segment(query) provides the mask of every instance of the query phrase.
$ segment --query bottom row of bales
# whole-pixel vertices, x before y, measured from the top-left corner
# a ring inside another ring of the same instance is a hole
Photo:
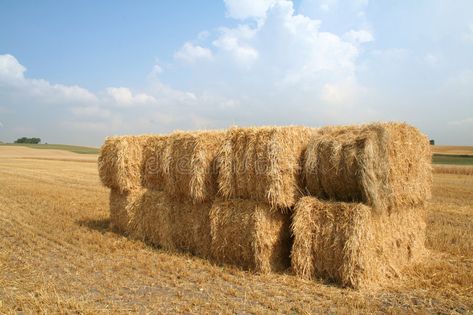
[[[111,190],[110,201],[111,224],[114,228],[134,238],[142,240],[170,251],[184,251],[219,263],[236,265],[248,270],[264,273],[282,271],[291,266],[289,257],[291,248],[290,215],[272,211],[267,204],[260,202],[240,199],[222,200],[198,204],[172,199],[166,192],[144,189],[126,193],[121,193],[115,190]]]
[[[399,277],[402,266],[422,258],[426,250],[424,246],[425,226],[422,208],[405,209],[386,215],[376,215],[369,206],[359,203],[351,203],[322,201],[314,197],[303,197],[297,203],[292,214],[275,211],[266,203],[244,199],[220,200],[198,204],[190,202],[177,201],[162,191],[143,189],[124,193],[115,190],[111,190],[110,201],[111,224],[114,228],[132,237],[171,251],[184,251],[220,264],[231,264],[245,269],[263,273],[284,271],[290,267],[296,275],[309,279],[322,279],[355,288],[371,287],[388,279]]]

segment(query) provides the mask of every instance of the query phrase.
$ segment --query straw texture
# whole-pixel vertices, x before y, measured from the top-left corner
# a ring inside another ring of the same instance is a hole
[[[145,143],[150,136],[142,135],[144,136],[130,136],[108,137],[105,141],[101,148],[98,160],[98,169],[100,178],[103,184],[107,187],[115,189],[123,193],[124,192],[140,188],[142,184],[143,147]]]
[[[432,181],[431,154],[428,138],[413,127],[406,124],[396,123],[379,123],[367,125],[321,128],[318,134],[313,137],[306,150],[304,162],[304,176],[307,190],[312,195],[325,199],[344,201],[362,202],[372,207],[377,213],[386,212],[405,207],[421,205],[430,197]]]
[[[402,269],[406,264],[421,259],[426,252],[424,245],[425,237],[425,230],[424,211],[419,208],[396,211],[389,215],[375,216],[370,207],[359,203],[328,202],[319,200],[313,197],[304,197],[297,204],[293,215],[292,230],[294,237],[294,243],[291,255],[291,262],[294,272],[303,278],[314,279],[320,278],[338,283],[343,286],[358,288],[370,287],[379,285],[391,278],[400,277]]]
[[[236,265],[249,270],[264,273],[284,270],[290,266],[289,255],[291,243],[290,228],[290,216],[279,212],[271,211],[270,206],[264,203],[248,200],[235,199],[231,200],[217,200],[213,203],[210,213],[212,243],[211,248],[212,259],[217,262]]]
[[[224,133],[220,131],[206,131],[193,133],[187,132],[177,132],[170,135],[168,141],[166,150],[164,150],[164,160],[165,190],[171,196],[179,200],[190,200],[195,203],[199,203],[209,201],[213,199],[218,189],[217,182],[216,157],[218,153],[220,145],[223,139]]]
[[[218,176],[219,192],[222,197],[226,199],[238,198],[255,200],[265,202],[271,205],[273,209],[283,210],[293,206],[302,193],[301,165],[303,154],[310,139],[315,130],[311,128],[301,127],[274,127],[240,128],[236,127],[227,130],[218,158]]]
[[[142,172],[142,186],[145,188],[159,190],[164,190],[165,187],[166,177],[164,173],[164,154],[168,146],[168,136],[155,135],[146,139],[144,143],[143,152],[143,165],[141,170]]]

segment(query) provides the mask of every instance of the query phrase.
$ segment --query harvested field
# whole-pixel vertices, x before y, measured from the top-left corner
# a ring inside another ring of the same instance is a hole
[[[469,175],[473,175],[473,166],[453,165],[434,165],[433,168],[434,173],[445,174],[450,174]]]
[[[0,313],[81,313],[86,314],[109,313],[223,313],[234,312],[261,313],[389,313],[393,314],[424,313],[460,314],[473,311],[473,180],[473,176],[435,173],[434,177],[433,198],[427,205],[426,247],[431,251],[431,259],[409,266],[401,279],[395,279],[374,291],[356,291],[337,287],[318,281],[299,279],[288,272],[256,275],[230,266],[217,266],[197,257],[156,248],[116,233],[109,227],[109,191],[99,183],[96,164],[77,161],[43,160],[5,157],[0,146]]]

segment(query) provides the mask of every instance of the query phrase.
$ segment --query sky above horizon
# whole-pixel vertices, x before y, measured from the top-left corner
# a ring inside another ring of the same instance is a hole
[[[403,121],[416,126],[439,144],[473,145],[473,1],[420,0],[416,1],[267,0],[181,1],[24,1],[0,0],[0,141],[9,142],[21,137],[40,137],[44,142],[99,146],[106,136],[123,134],[166,133],[176,130],[214,129],[232,126],[279,125],[300,125],[317,126],[385,121]]]

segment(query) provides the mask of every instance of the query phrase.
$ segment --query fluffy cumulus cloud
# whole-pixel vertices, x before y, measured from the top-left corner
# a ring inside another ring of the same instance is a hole
[[[174,58],[182,60],[186,62],[192,63],[199,60],[205,59],[209,60],[212,59],[212,54],[211,50],[197,45],[195,45],[189,42],[186,42],[181,48],[180,50],[175,53]]]
[[[174,129],[221,128],[231,125],[288,124],[318,125],[361,122],[373,120],[401,120],[416,124],[438,142],[461,143],[467,141],[464,135],[473,130],[471,106],[473,86],[472,44],[468,41],[471,19],[458,27],[458,36],[447,37],[426,27],[415,27],[414,21],[423,25],[432,22],[423,18],[422,12],[430,12],[425,4],[408,4],[412,17],[405,17],[397,36],[393,36],[392,26],[406,11],[395,6],[387,19],[369,20],[382,14],[366,0],[343,2],[336,0],[302,0],[298,8],[289,0],[225,0],[226,14],[233,23],[199,32],[196,38],[189,38],[176,48],[169,61],[152,64],[143,86],[136,88],[120,86],[93,92],[79,86],[56,84],[41,79],[29,78],[24,66],[12,55],[0,55],[0,110],[0,119],[15,129],[2,128],[12,139],[21,130],[37,134],[51,128],[46,135],[54,141],[99,144],[106,135],[131,133],[168,132]],[[431,42],[443,42],[445,46],[425,45],[429,49],[420,49],[411,43],[434,36]],[[25,114],[42,112],[48,112],[41,121]],[[442,132],[448,132],[450,136],[442,138]],[[447,126],[439,132],[442,124]],[[443,11],[439,10],[439,20]]]
[[[47,104],[58,104],[71,103],[92,102],[96,101],[96,96],[86,89],[75,85],[70,86],[59,84],[52,84],[46,80],[38,79],[30,79],[25,77],[26,68],[12,55],[7,54],[5,55],[0,55],[0,88],[6,97],[19,97],[23,99],[28,99],[34,102],[41,102]]]
[[[123,87],[111,87],[106,89],[107,94],[114,100],[117,105],[124,106],[128,106],[139,105],[156,102],[156,99],[153,97],[144,93],[140,93],[134,94],[132,92],[129,88]]]
[[[356,78],[356,63],[359,53],[359,45],[372,39],[369,34],[359,31],[347,39],[343,36],[320,30],[321,21],[296,13],[292,2],[283,0],[241,1],[225,0],[227,16],[241,21],[236,27],[221,27],[212,32],[204,30],[195,38],[185,42],[174,54],[173,74],[180,72],[177,85],[172,87],[164,83],[171,72],[156,63],[150,71],[147,84],[139,91],[133,91],[127,87],[112,87],[94,93],[77,86],[54,85],[44,80],[30,79],[24,76],[26,69],[12,56],[4,56],[0,64],[0,74],[11,85],[13,81],[22,81],[18,88],[14,102],[23,104],[29,101],[18,96],[25,93],[37,98],[37,105],[58,104],[64,106],[55,111],[62,121],[62,128],[84,132],[128,133],[166,131],[176,128],[216,128],[236,124],[245,125],[287,123],[301,123],[320,124],[325,120],[339,119],[336,115],[344,116],[347,108],[354,107],[363,88]],[[356,114],[349,119],[357,119]]]
[[[345,38],[350,41],[356,43],[365,43],[370,42],[374,40],[374,38],[370,31],[364,30],[350,30],[345,34]]]
[[[26,68],[20,64],[14,56],[7,54],[5,55],[0,55],[0,79],[7,80],[11,79],[14,80],[18,80],[23,79],[23,75],[26,70]]]
[[[227,10],[227,16],[237,19],[258,18],[265,18],[266,13],[271,6],[279,0],[260,0],[256,1],[250,0],[224,0]]]
[[[269,123],[291,123],[295,122],[319,124],[325,119],[336,117],[336,112],[344,116],[344,108],[354,106],[359,103],[359,97],[364,89],[357,80],[356,69],[361,44],[373,40],[372,34],[367,31],[355,31],[349,39],[331,32],[321,31],[321,21],[296,13],[292,1],[277,0],[268,2],[225,1],[230,16],[245,21],[234,28],[220,28],[208,42],[207,48],[212,49],[214,67],[204,67],[199,74],[199,78],[212,85],[212,78],[219,77],[218,90],[212,91],[220,97],[236,100],[239,106],[234,108],[233,121],[246,124]],[[351,115],[352,120],[360,119],[359,115]],[[340,91],[346,87],[349,91]]]

